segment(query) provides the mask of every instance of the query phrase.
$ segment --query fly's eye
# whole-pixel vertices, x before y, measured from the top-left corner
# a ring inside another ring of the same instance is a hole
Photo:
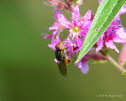
[[[59,46],[59,44],[56,44],[55,47],[57,50]]]

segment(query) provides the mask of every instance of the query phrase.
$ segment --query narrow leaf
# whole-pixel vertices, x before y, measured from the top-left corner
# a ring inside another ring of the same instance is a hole
[[[78,56],[78,60],[77,58],[76,63],[80,61],[83,56],[89,51],[92,46],[93,48],[93,45],[97,42],[100,37],[105,31],[111,23],[116,16],[119,11],[121,8],[126,2],[126,0],[103,0],[99,7],[98,8],[97,12],[96,13],[95,17],[93,21],[90,29],[85,39],[81,50],[80,51],[79,55]]]

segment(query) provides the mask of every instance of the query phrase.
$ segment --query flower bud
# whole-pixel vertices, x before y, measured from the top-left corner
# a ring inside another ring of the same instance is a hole
[[[87,59],[91,59],[99,61],[105,60],[107,59],[103,56],[99,54],[89,53],[87,55]]]
[[[120,53],[119,60],[120,64],[123,65],[125,64],[126,60],[126,43],[124,43],[123,47]]]
[[[62,2],[59,0],[48,0],[49,4],[50,5],[51,5],[58,8],[62,9],[66,9],[67,8],[66,4]]]

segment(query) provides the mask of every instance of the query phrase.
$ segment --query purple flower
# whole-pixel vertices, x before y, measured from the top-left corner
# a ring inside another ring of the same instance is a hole
[[[99,39],[97,43],[97,45],[96,52],[97,52],[102,49],[102,48],[106,46],[108,48],[110,48],[116,50],[118,53],[119,51],[114,44],[114,42],[119,43],[125,43],[126,41],[126,29],[121,25],[120,20],[120,15],[126,12],[126,5],[124,5],[115,18],[111,24],[104,33]],[[100,3],[102,0],[99,0]]]
[[[71,22],[67,20],[63,14],[58,14],[58,22],[64,26],[65,28],[69,30],[69,32],[68,36],[65,40],[67,49],[67,51],[69,51],[71,56],[75,53],[77,53],[81,48],[85,37],[89,29],[93,19],[94,15],[93,15],[91,10],[87,11],[87,12],[84,17],[81,17],[80,13],[79,12],[79,8],[80,7],[76,6],[73,11],[72,14],[72,20]],[[88,60],[85,58],[88,56],[84,56],[81,61],[76,64],[75,65],[80,69],[83,74],[84,72],[84,74],[88,72],[89,69],[88,64]]]
[[[80,13],[79,12],[79,7],[77,6],[73,9],[72,14],[72,20],[71,22],[67,20],[63,14],[59,14],[57,15],[59,23],[65,27],[65,28],[69,30],[69,32],[68,36],[66,40],[67,43],[69,43],[69,47],[72,52],[72,54],[78,52],[82,46],[83,42],[84,39],[89,29],[92,22],[92,16],[93,18],[91,10],[87,11],[87,12],[84,17],[81,17]]]
[[[77,63],[76,66],[78,66],[78,67],[81,71],[81,72],[85,74],[88,73],[89,69],[88,62],[86,59],[86,56],[85,56],[80,60],[81,61]]]
[[[55,50],[55,48],[56,44],[57,44],[61,41],[60,37],[60,33],[65,29],[69,31],[69,33],[66,39],[62,40],[63,42],[64,40],[65,46],[66,47],[68,52],[69,52],[68,56],[71,57],[73,54],[78,52],[81,48],[85,37],[89,29],[93,19],[94,15],[92,15],[92,11],[91,10],[87,11],[87,12],[84,17],[81,17],[79,10],[79,6],[75,6],[73,10],[72,11],[72,21],[68,21],[62,13],[61,11],[57,11],[55,8],[54,20],[54,24],[49,28],[49,31],[53,31],[53,33],[51,34],[49,34],[42,36],[46,39],[51,38],[51,44],[47,45],[54,50]],[[77,65],[81,70],[84,74],[85,73],[88,71],[88,67],[87,60],[86,62],[83,58],[82,61],[80,61]],[[56,60],[55,58],[55,62],[57,62]]]
[[[82,73],[86,74],[86,72],[87,74],[89,70],[88,61],[90,59],[96,60],[99,61],[105,60],[107,59],[103,56],[98,54],[91,53],[86,54],[77,64],[74,64],[79,67]]]

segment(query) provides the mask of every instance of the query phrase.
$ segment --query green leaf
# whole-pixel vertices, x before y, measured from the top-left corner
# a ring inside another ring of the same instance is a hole
[[[76,61],[76,63],[80,61],[83,56],[89,51],[92,46],[93,48],[93,45],[97,42],[100,37],[105,31],[111,23],[121,8],[126,2],[126,0],[103,0],[99,7],[98,8],[98,9],[95,16],[90,29],[85,39],[81,50],[80,51],[80,52]]]

